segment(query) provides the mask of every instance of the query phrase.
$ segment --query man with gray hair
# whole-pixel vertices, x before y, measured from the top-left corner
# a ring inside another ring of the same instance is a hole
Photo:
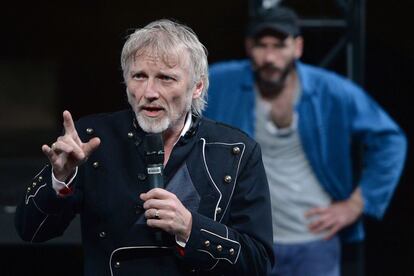
[[[130,109],[113,113],[88,116],[74,123],[69,111],[63,111],[64,133],[51,146],[43,145],[42,150],[50,162],[30,183],[25,196],[16,213],[16,227],[22,239],[32,242],[41,242],[61,235],[78,212],[81,217],[85,275],[202,275],[265,275],[272,262],[272,228],[269,191],[258,144],[236,129],[202,118],[200,114],[204,108],[208,83],[208,69],[206,51],[192,30],[185,26],[168,20],[159,20],[135,31],[128,39],[123,48],[121,62]],[[160,162],[163,187],[152,187],[149,157],[153,155],[162,157]],[[164,140],[160,150],[151,151],[147,148],[157,136]]]

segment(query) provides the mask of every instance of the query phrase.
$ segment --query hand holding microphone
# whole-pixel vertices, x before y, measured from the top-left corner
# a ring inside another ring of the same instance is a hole
[[[164,167],[163,162],[164,164],[164,148],[162,134],[158,133],[155,134],[151,133],[145,136],[144,142],[145,160],[147,167],[148,182],[150,189],[155,188],[164,188],[164,177],[163,173]]]
[[[164,174],[163,170],[164,156],[164,148],[161,134],[147,134],[144,141],[145,158],[147,166],[148,182],[151,189],[146,193],[141,194],[140,197],[144,202],[145,216],[147,219],[147,225],[155,228],[159,228],[169,233],[177,236],[180,240],[187,241],[191,233],[192,219],[191,212],[186,209],[176,195],[164,189]],[[161,240],[160,232],[156,232],[156,240],[159,241]]]

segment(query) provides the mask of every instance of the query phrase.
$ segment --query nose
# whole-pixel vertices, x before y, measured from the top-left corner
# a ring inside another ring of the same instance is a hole
[[[144,97],[147,99],[151,101],[155,100],[159,98],[159,94],[158,91],[157,86],[154,80],[149,78],[147,82],[146,83],[144,90]]]
[[[267,63],[275,64],[276,63],[278,58],[276,53],[273,49],[269,48],[268,47],[265,51],[264,57],[264,61]]]

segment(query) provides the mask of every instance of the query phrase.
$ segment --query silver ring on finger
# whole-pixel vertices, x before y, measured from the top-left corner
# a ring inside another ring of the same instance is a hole
[[[51,148],[54,152],[56,148],[56,143],[52,143]]]
[[[159,212],[159,210],[156,210],[154,216],[155,219],[160,219]]]

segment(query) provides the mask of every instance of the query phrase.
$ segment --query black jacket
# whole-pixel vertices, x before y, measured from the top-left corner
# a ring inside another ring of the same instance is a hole
[[[76,127],[81,140],[86,141],[95,136],[101,138],[101,145],[79,169],[72,186],[74,192],[66,197],[57,196],[51,185],[51,169],[48,165],[35,177],[16,213],[16,226],[19,234],[25,241],[40,242],[62,235],[70,222],[78,212],[81,216],[82,236],[85,260],[84,267],[86,275],[266,275],[266,271],[273,261],[272,244],[272,229],[270,201],[266,177],[258,144],[240,131],[222,124],[201,118],[194,117],[192,128],[177,143],[165,168],[166,189],[174,192],[192,214],[193,219],[191,235],[184,249],[177,246],[174,236],[164,233],[162,242],[157,242],[153,230],[146,225],[139,194],[149,189],[146,179],[146,169],[143,153],[142,140],[145,133],[134,124],[134,114],[130,109],[114,113],[89,116],[78,121]]]

